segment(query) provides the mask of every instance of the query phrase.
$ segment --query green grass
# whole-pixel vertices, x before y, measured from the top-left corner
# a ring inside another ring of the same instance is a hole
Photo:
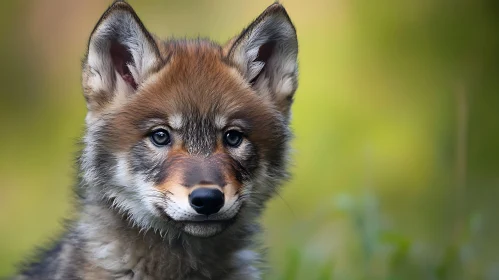
[[[392,0],[314,1],[282,0],[296,26],[299,40],[300,84],[293,107],[292,127],[294,131],[292,179],[269,205],[262,220],[265,230],[261,236],[267,248],[270,270],[265,279],[407,280],[414,279],[488,280],[499,279],[499,227],[496,216],[498,212],[499,128],[497,109],[499,105],[499,43],[496,7],[491,1],[398,1]],[[0,48],[2,87],[0,98],[0,122],[2,129],[0,140],[0,278],[13,273],[15,264],[30,252],[35,245],[44,244],[62,229],[60,221],[71,214],[70,196],[73,183],[72,157],[76,149],[75,142],[82,132],[85,106],[80,87],[80,61],[91,29],[108,3],[93,1],[68,5],[62,0],[41,1],[5,2],[0,8],[2,34],[6,38]],[[131,1],[147,26],[163,38],[169,35],[209,36],[222,42],[237,33],[271,2],[265,1],[238,2],[234,1]]]

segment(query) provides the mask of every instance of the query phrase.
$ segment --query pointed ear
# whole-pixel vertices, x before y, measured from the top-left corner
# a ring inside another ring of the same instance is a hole
[[[110,103],[117,95],[128,95],[134,93],[137,89],[150,75],[158,70],[161,64],[161,59],[158,48],[152,36],[146,29],[130,5],[123,1],[115,1],[102,16],[95,27],[90,37],[87,56],[83,63],[83,84],[85,97],[87,101],[87,106],[90,112],[101,110],[105,105]]]
[[[295,29],[286,11],[282,5],[275,3],[269,7],[237,37],[229,42],[225,47],[227,59],[238,68],[240,72],[251,85],[257,93],[271,99],[280,111],[287,116],[291,105],[294,93],[297,87],[297,61],[298,45]]]

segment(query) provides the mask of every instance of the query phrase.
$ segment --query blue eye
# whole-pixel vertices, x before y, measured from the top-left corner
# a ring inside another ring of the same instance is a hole
[[[226,132],[224,136],[224,143],[230,147],[236,148],[237,147],[242,143],[243,138],[243,134],[240,132],[236,130],[230,130]]]
[[[159,146],[163,146],[168,145],[171,141],[169,133],[164,129],[157,129],[152,132],[150,137],[152,142],[156,145]]]

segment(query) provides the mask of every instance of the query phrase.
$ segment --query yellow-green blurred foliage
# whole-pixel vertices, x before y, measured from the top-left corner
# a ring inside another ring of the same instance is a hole
[[[293,127],[295,132],[293,178],[270,204],[263,218],[265,230],[261,237],[270,249],[268,255],[270,270],[265,279],[499,279],[498,202],[499,196],[499,5],[494,1],[466,0],[401,0],[320,0],[314,1],[282,0],[297,28],[300,47],[300,83],[293,110]],[[76,143],[82,132],[85,108],[80,86],[80,61],[85,51],[88,35],[110,1],[27,0],[23,1],[3,1],[0,5],[0,125],[0,277],[12,274],[18,261],[29,255],[35,245],[42,246],[61,232],[63,219],[71,215],[71,190],[74,183],[73,158],[77,151]],[[272,1],[165,1],[135,1],[131,2],[149,30],[161,36],[210,37],[222,43],[237,33]]]

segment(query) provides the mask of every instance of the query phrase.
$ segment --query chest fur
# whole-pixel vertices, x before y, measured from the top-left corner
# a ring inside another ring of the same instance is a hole
[[[193,245],[181,239],[171,240],[158,240],[155,236],[141,235],[121,234],[100,231],[99,238],[87,239],[84,246],[84,254],[88,264],[84,270],[85,279],[166,279],[183,279],[187,280],[216,279],[259,279],[257,270],[251,265],[257,260],[257,254],[247,249],[230,250],[230,246],[213,244],[206,242],[205,246],[201,243]]]

